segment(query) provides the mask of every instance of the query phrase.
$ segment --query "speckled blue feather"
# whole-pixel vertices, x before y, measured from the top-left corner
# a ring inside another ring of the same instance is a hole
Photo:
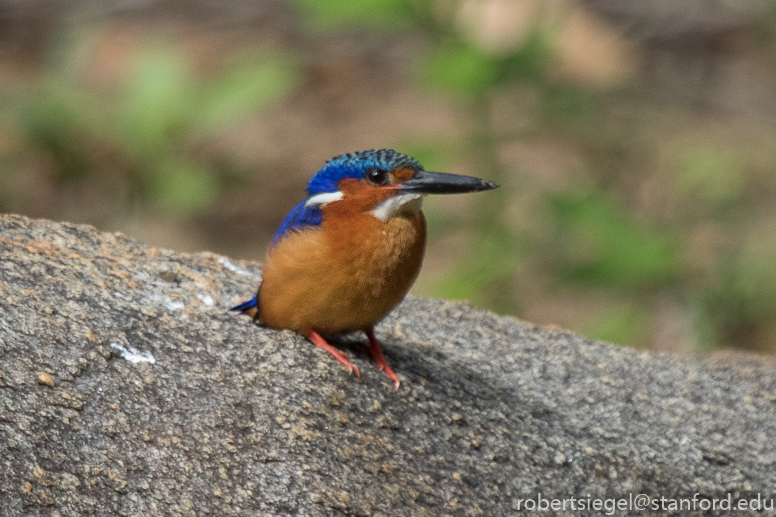
[[[339,181],[347,178],[362,179],[366,171],[373,168],[389,171],[399,167],[419,170],[423,169],[422,165],[413,158],[390,149],[357,152],[338,156],[327,162],[325,166],[312,177],[307,186],[307,192],[309,197],[324,193],[334,192],[338,190]],[[271,245],[275,244],[292,230],[296,230],[310,226],[314,227],[320,225],[322,221],[322,212],[318,206],[306,206],[304,201],[294,207],[285,218],[275,234]]]
[[[376,168],[387,171],[393,170],[398,167],[422,170],[422,165],[414,159],[391,149],[383,149],[358,152],[338,156],[327,162],[325,166],[312,177],[307,186],[308,195],[312,196],[322,193],[337,191],[339,182],[343,179],[348,178],[361,179],[366,171],[372,168]]]

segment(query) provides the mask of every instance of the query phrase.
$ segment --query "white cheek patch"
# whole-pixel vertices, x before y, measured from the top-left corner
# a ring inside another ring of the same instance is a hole
[[[343,193],[340,191],[336,191],[334,192],[322,193],[311,197],[305,202],[305,206],[319,206],[324,205],[330,202],[341,200],[343,197]]]
[[[424,194],[400,194],[389,198],[377,205],[371,212],[375,218],[382,221],[386,221],[390,218],[402,212],[412,212],[420,209]]]

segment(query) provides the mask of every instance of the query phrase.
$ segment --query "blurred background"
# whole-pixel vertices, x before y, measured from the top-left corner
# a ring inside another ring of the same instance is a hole
[[[211,250],[238,258],[262,261],[264,249],[286,212],[303,197],[306,180],[335,154],[389,146],[418,158],[427,169],[480,176],[502,183],[502,188],[486,194],[429,198],[425,203],[430,235],[426,263],[413,292],[424,296],[471,300],[472,304],[542,324],[553,324],[618,344],[690,354],[721,348],[741,348],[773,354],[776,345],[776,0],[241,0],[0,0],[0,211],[91,224],[105,231],[120,231],[150,244],[185,251]]]

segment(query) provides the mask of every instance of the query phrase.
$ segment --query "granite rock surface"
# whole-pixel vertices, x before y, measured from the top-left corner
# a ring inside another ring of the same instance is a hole
[[[526,507],[566,499],[551,515],[601,515],[614,503],[602,501],[601,511],[588,509],[596,498],[633,504],[639,493],[654,498],[715,499],[776,499],[776,377],[772,364],[736,354],[726,360],[694,360],[618,347],[557,329],[543,328],[457,303],[410,297],[377,328],[388,360],[403,381],[397,393],[360,348],[344,339],[340,345],[363,373],[359,380],[298,335],[261,328],[227,308],[252,294],[260,280],[260,264],[239,262],[211,253],[186,254],[148,247],[120,234],[102,233],[91,227],[0,214],[0,512],[1,516],[162,515],[462,515],[523,515]],[[676,515],[710,515],[699,510],[679,511]],[[638,514],[633,506],[609,514]]]

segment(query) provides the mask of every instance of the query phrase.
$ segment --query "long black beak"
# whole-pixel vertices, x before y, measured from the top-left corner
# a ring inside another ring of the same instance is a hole
[[[444,173],[421,171],[416,172],[413,177],[400,183],[399,188],[402,193],[443,194],[452,194],[474,192],[494,189],[500,186],[497,183],[474,177]]]

